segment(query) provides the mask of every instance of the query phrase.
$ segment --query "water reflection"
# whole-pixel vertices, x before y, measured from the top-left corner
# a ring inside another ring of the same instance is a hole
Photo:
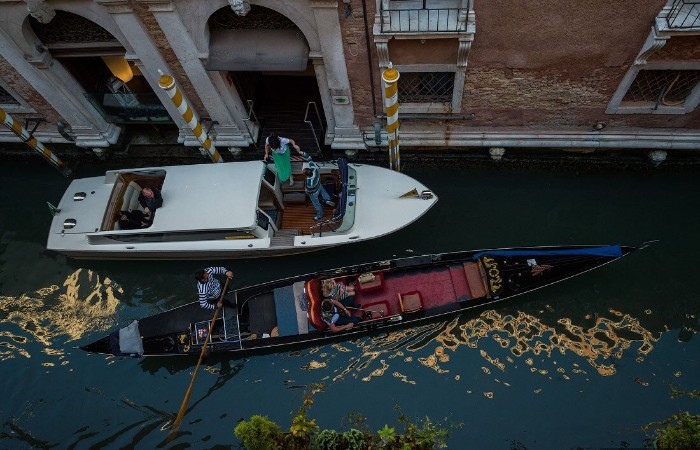
[[[587,366],[601,376],[613,376],[616,372],[616,362],[630,353],[638,364],[652,351],[659,337],[641,325],[638,319],[610,308],[606,315],[585,318],[594,321],[592,325],[578,325],[564,316],[551,325],[532,315],[522,312],[515,314],[501,314],[494,310],[488,310],[473,318],[463,315],[450,320],[341,344],[334,344],[331,348],[337,352],[346,353],[355,345],[361,356],[352,360],[332,377],[333,382],[348,375],[366,382],[388,374],[411,385],[416,382],[392,367],[393,360],[397,359],[407,364],[417,363],[443,375],[451,374],[450,356],[462,347],[477,349],[484,363],[480,370],[487,375],[506,373],[509,368],[518,369],[521,362],[530,373],[567,380],[576,375],[588,375]],[[323,352],[315,348],[304,355],[310,359],[301,368],[305,370],[322,370],[328,368],[332,355],[325,346]],[[570,362],[570,367],[562,367],[555,359],[556,355],[566,356],[565,360]],[[507,382],[495,379],[499,383],[510,386]],[[457,374],[451,376],[458,381],[461,377]]]
[[[123,293],[123,289],[107,277],[102,277],[91,270],[77,269],[64,282],[62,287],[55,285],[41,288],[31,293],[25,293],[18,296],[0,296],[0,322],[11,326],[4,327],[0,334],[0,361],[21,357],[30,358],[29,344],[35,342],[43,346],[42,352],[63,361],[59,364],[64,365],[69,362],[64,359],[64,342],[60,342],[54,347],[54,342],[58,336],[67,336],[67,342],[78,340],[87,332],[110,329],[115,323],[115,312],[120,301],[119,296]],[[44,361],[43,366],[54,366],[55,362]]]

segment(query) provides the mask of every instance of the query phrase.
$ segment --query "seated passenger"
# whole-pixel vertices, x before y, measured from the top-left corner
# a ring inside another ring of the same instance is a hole
[[[162,206],[163,202],[162,196],[159,190],[154,188],[143,188],[138,197],[138,201],[143,208],[146,215],[149,215],[153,212],[158,208]]]
[[[322,281],[322,293],[324,297],[341,301],[341,302],[347,298],[352,297],[352,301],[346,304],[351,305],[354,301],[355,289],[354,285],[348,285],[343,282],[339,282],[331,279]]]
[[[321,315],[322,319],[334,333],[337,332],[350,329],[357,323],[361,321],[361,318],[357,317],[352,317],[346,306],[336,300],[324,299],[321,305]]]
[[[119,225],[121,230],[129,230],[133,229],[146,228],[152,225],[152,221],[145,219],[144,213],[139,210],[133,210],[131,211],[121,211],[120,214]]]

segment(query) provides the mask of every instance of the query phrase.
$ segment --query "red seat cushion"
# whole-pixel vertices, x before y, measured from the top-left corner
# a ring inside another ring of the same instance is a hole
[[[321,330],[327,328],[327,324],[322,320],[321,311],[321,304],[323,300],[320,290],[320,283],[317,277],[306,282],[305,287],[305,291],[309,301],[308,313],[309,321],[316,329]]]
[[[403,312],[412,312],[417,311],[423,308],[422,302],[422,298],[420,292],[416,291],[412,291],[405,293],[399,293],[399,302]]]

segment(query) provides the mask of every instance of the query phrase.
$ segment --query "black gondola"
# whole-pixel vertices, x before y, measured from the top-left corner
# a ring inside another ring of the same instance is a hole
[[[301,345],[322,345],[332,340],[354,338],[371,331],[410,326],[472,308],[503,301],[600,267],[649,244],[645,243],[639,247],[612,245],[557,246],[478,250],[435,254],[381,261],[303,275],[235,290],[236,308],[224,307],[213,326],[208,346],[210,351],[243,354],[284,350]],[[89,352],[118,355],[159,356],[199,354],[210,328],[213,312],[200,307],[197,301],[137,321],[81,348]],[[326,280],[353,285],[356,291],[352,315],[362,320],[349,330],[333,333],[321,319],[321,303],[323,299],[320,284]]]

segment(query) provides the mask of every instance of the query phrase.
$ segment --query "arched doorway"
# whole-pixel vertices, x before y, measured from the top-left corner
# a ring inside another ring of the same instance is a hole
[[[44,24],[31,17],[27,18],[29,26],[42,44],[44,51],[48,51],[54,60],[58,61],[84,90],[82,94],[108,123],[116,124],[133,133],[137,133],[145,127],[150,134],[154,129],[161,134],[177,134],[177,129],[167,111],[143,75],[137,62],[125,59],[127,51],[121,43],[110,33],[99,25],[84,17],[67,11],[56,10],[56,16],[48,23]]]
[[[243,17],[237,16],[230,7],[221,8],[208,18],[208,27],[211,35],[207,70],[224,72],[228,82],[233,85],[244,103],[253,109],[250,120],[257,120],[261,130],[258,136],[257,146],[261,152],[264,145],[264,138],[271,132],[294,139],[304,151],[316,154],[324,149],[326,122],[313,63],[309,57],[309,47],[302,33],[293,22],[276,11],[257,5],[251,5],[251,10]]]

